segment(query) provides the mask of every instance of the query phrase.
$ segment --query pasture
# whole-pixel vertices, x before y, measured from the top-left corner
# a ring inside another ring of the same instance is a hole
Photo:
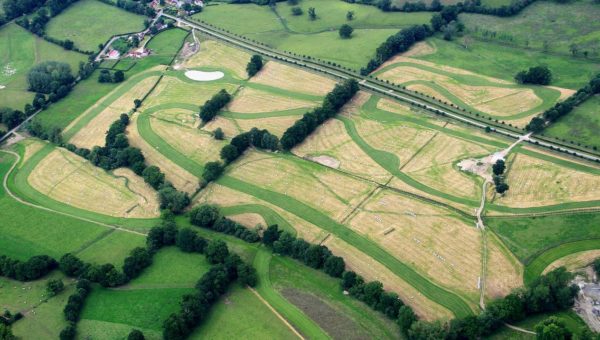
[[[587,100],[572,111],[545,129],[544,134],[556,138],[579,145],[590,146],[596,150],[600,149],[600,137],[597,132],[600,130],[600,118],[598,115],[598,110],[600,107],[600,95],[595,95]]]
[[[31,103],[35,93],[28,91],[27,73],[31,67],[44,61],[58,61],[65,62],[69,64],[74,75],[77,71],[79,62],[87,60],[87,56],[73,51],[66,51],[61,47],[46,41],[36,36],[14,23],[11,23],[0,27],[0,86],[0,106],[4,106],[22,110],[25,104]]]
[[[94,0],[82,0],[71,5],[63,12],[57,16],[51,19],[46,28],[47,34],[54,38],[62,40],[68,39],[74,42],[77,48],[87,51],[94,51],[98,50],[98,45],[106,43],[111,36],[119,34],[138,32],[144,29],[144,17],[126,11]]]

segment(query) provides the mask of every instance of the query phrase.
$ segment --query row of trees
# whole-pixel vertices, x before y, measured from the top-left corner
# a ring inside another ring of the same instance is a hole
[[[391,36],[377,48],[375,55],[365,67],[361,68],[360,75],[367,75],[372,72],[393,56],[406,51],[415,43],[423,40],[432,35],[431,28],[427,25],[414,25],[404,29]]]
[[[274,151],[279,149],[279,139],[275,136],[265,129],[261,130],[253,127],[250,131],[239,134],[232,139],[229,144],[225,145],[220,152],[220,156],[224,163],[218,161],[208,162],[206,165],[202,176],[205,184],[215,180],[222,174],[226,166],[244,153],[249,147],[253,146],[260,149]]]
[[[4,276],[19,281],[29,281],[38,279],[44,276],[56,268],[57,268],[58,264],[54,258],[44,255],[33,256],[24,262],[20,260],[11,258],[4,255],[0,255],[0,276]]]
[[[547,66],[537,66],[535,67],[531,67],[527,70],[519,71],[515,76],[515,81],[520,84],[526,84],[549,85],[552,80],[552,74],[550,70]]]
[[[2,5],[7,22],[8,21],[21,16],[25,14],[29,14],[33,12],[45,4],[47,0],[7,0],[2,3]]]
[[[509,185],[505,183],[505,179],[504,174],[506,168],[505,161],[501,159],[498,159],[492,168],[493,174],[493,180],[495,187],[496,193],[503,194],[509,189]]]
[[[246,70],[249,77],[253,77],[256,74],[262,69],[263,65],[263,60],[261,56],[259,55],[253,55],[247,65]]]
[[[336,85],[332,91],[327,94],[321,106],[306,113],[289,128],[282,134],[281,143],[283,149],[290,150],[296,145],[300,143],[320,125],[330,118],[334,117],[341,108],[358,92],[359,88],[358,82],[353,79],[349,79],[341,83]]]
[[[105,69],[101,69],[99,74],[98,81],[100,83],[119,83],[125,80],[125,75],[123,71],[119,70],[116,71],[112,73],[111,74],[110,70]]]
[[[145,182],[158,191],[159,200],[161,209],[166,209],[178,214],[189,205],[190,199],[187,193],[178,191],[170,182],[166,181],[165,176],[157,166],[146,166],[145,159],[140,149],[130,146],[125,132],[129,122],[129,116],[126,114],[121,114],[119,119],[111,124],[105,138],[105,147],[96,146],[91,150],[83,148],[78,148],[72,144],[68,144],[65,148],[89,160],[93,164],[106,170],[110,170],[122,167],[127,167],[131,169],[138,175],[142,176]]]
[[[572,276],[563,266],[539,278],[530,285],[516,290],[502,299],[495,300],[488,304],[486,310],[478,315],[455,319],[447,323],[432,323],[421,321],[417,321],[410,324],[400,323],[403,331],[411,339],[478,339],[489,335],[506,323],[512,323],[520,321],[531,315],[562,310],[572,307],[575,298],[578,292],[578,286],[570,284]]]
[[[156,15],[156,11],[151,7],[146,4],[152,1],[145,1],[147,0],[142,1],[124,0],[117,0],[116,4],[110,0],[98,0],[104,3],[113,6],[115,6],[130,12],[141,15],[144,15],[148,17],[153,17]]]
[[[218,113],[221,109],[227,105],[231,100],[231,96],[225,89],[221,89],[218,93],[208,100],[205,103],[200,109],[199,116],[204,123],[211,121]]]
[[[85,300],[91,291],[91,282],[85,279],[80,279],[77,283],[75,293],[69,296],[68,301],[63,310],[64,317],[68,323],[64,329],[61,332],[59,336],[61,340],[71,340],[76,338],[76,324],[79,319],[85,303]]]
[[[220,216],[218,208],[211,205],[202,205],[196,207],[191,210],[189,215],[191,224],[201,227],[210,229],[234,236],[250,243],[259,242],[260,237],[257,231],[248,229],[242,225],[224,216]]]
[[[540,132],[546,127],[546,125],[556,121],[561,117],[571,112],[574,108],[582,103],[593,95],[600,93],[600,74],[598,74],[590,80],[586,85],[564,101],[556,104],[551,108],[542,113],[542,117],[534,117],[526,127],[527,131]]]

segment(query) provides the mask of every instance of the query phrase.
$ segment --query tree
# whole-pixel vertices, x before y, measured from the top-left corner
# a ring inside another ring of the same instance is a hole
[[[573,43],[569,45],[569,50],[574,56],[578,54],[579,49],[578,45],[574,43]]]
[[[525,71],[520,71],[515,75],[515,79],[518,83],[523,84],[531,83],[529,84],[547,85],[551,83],[552,79],[552,74],[547,66],[535,66],[537,67],[532,67]]]
[[[500,194],[502,194],[506,192],[509,188],[509,185],[503,182],[496,185],[496,192]]]
[[[223,140],[225,137],[223,130],[219,127],[220,128],[215,129],[213,133],[214,138],[217,140]]]
[[[51,297],[55,296],[59,293],[64,290],[64,284],[62,280],[58,279],[51,279],[47,281],[46,288],[46,293],[47,291],[49,297]]]
[[[552,316],[539,323],[534,327],[537,336],[536,338],[540,340],[566,340],[571,339],[572,335],[570,331],[566,327],[565,323],[562,319],[557,317]]]
[[[324,268],[324,272],[333,277],[341,277],[341,276],[344,271],[345,267],[345,263],[343,259],[343,258],[336,256],[329,256],[326,260],[323,267]]]
[[[225,89],[222,89],[210,99],[206,101],[204,105],[200,109],[199,115],[203,122],[207,122],[213,119],[224,106],[228,104],[232,97],[227,93]]]
[[[17,338],[18,337],[14,336],[10,327],[10,326],[0,322],[0,340],[16,340]]]
[[[281,232],[278,228],[278,225],[274,224],[276,225],[271,225],[267,228],[263,234],[263,240],[262,238],[263,243],[267,246],[272,247],[275,241],[276,242],[280,237]]]
[[[127,340],[145,340],[145,338],[143,334],[140,330],[134,329],[129,334]]]
[[[339,32],[340,37],[344,39],[350,39],[353,32],[353,28],[350,26],[346,24],[345,24],[340,27]]]
[[[385,12],[387,12],[391,10],[391,0],[379,0],[377,7],[381,10]]]
[[[413,310],[408,306],[405,305],[400,307],[398,315],[397,322],[402,332],[406,335],[412,324],[418,320],[418,319]]]
[[[119,70],[114,73],[112,81],[115,83],[119,83],[123,81],[125,78],[124,72],[120,70]]]
[[[206,257],[210,264],[214,264],[223,263],[229,254],[229,251],[225,242],[221,240],[211,240],[207,245],[205,251]]]
[[[236,159],[239,155],[238,149],[234,146],[230,144],[226,144],[221,150],[220,153],[220,157],[225,163],[226,164],[230,163]]]
[[[292,7],[291,10],[292,15],[295,16],[299,16],[303,14],[303,12],[302,8],[298,7]]]
[[[499,176],[503,174],[505,170],[506,166],[505,165],[505,161],[502,159],[498,159],[491,169],[493,169],[493,173],[497,176]]]
[[[140,107],[142,103],[143,102],[139,99],[135,99],[134,102],[134,108],[136,109]]]
[[[29,72],[27,77],[30,91],[47,94],[56,94],[61,86],[65,86],[69,91],[71,86],[75,79],[72,74],[69,64],[55,61],[46,61],[34,66]]]
[[[73,322],[69,322],[69,324],[60,332],[59,337],[60,340],[70,340],[75,339],[76,333],[76,327],[74,323]]]
[[[354,11],[348,11],[346,14],[346,20],[348,21],[352,21],[354,18]]]
[[[147,166],[142,173],[142,177],[143,177],[146,183],[147,183],[155,189],[158,190],[160,186],[164,183],[164,175],[157,166]]]
[[[202,227],[208,228],[212,228],[215,223],[219,217],[219,211],[217,207],[210,205],[205,205],[197,206],[190,211],[190,220],[191,224]]]
[[[316,20],[317,17],[316,10],[314,7],[309,7],[308,11],[309,19],[312,21]]]
[[[216,180],[222,173],[224,169],[222,163],[217,161],[215,162],[210,162],[206,163],[205,168],[202,175],[203,178],[207,183]]]
[[[241,284],[246,285],[252,287],[256,286],[258,280],[255,268],[251,266],[244,263],[242,263],[237,266],[237,270],[238,280],[239,280]]]
[[[263,60],[261,56],[259,55],[253,55],[250,60],[246,68],[248,76],[251,77],[258,73],[262,68],[263,66]]]

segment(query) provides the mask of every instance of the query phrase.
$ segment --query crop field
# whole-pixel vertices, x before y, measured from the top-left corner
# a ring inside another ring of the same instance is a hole
[[[187,68],[211,67],[228,70],[230,72],[238,79],[243,79],[247,78],[246,69],[246,65],[251,57],[249,54],[243,51],[213,40],[202,40],[200,43],[200,50],[190,58],[185,60],[181,66]]]
[[[547,135],[564,140],[575,143],[593,147],[595,150],[600,149],[600,139],[597,132],[600,128],[600,119],[598,116],[598,111],[600,107],[600,94],[590,98],[576,108],[571,112],[550,126],[545,132]]]
[[[590,265],[596,258],[600,257],[600,250],[596,249],[592,250],[578,252],[568,255],[555,261],[544,269],[544,273],[551,271],[559,267],[564,266],[567,270],[572,271],[576,271],[580,270],[585,267]]]
[[[488,256],[487,257],[487,274],[485,282],[485,293],[487,298],[496,299],[506,295],[516,288],[522,286],[523,282],[523,265],[509,249],[493,234],[487,233]]]
[[[250,82],[255,83],[262,84],[290,91],[320,96],[325,95],[334,87],[335,83],[332,79],[299,69],[281,63],[273,62],[268,62],[257,75],[252,78]]]
[[[508,18],[503,18],[472,14],[462,14],[460,17],[469,31],[474,31],[476,35],[482,35],[483,31],[497,32],[498,36],[503,37],[507,42],[540,50],[544,49],[544,42],[549,43],[547,50],[564,54],[570,54],[569,47],[572,43],[578,45],[581,52],[586,50],[591,53],[599,53],[597,47],[600,41],[599,29],[600,25],[596,19],[600,16],[600,10],[591,0],[583,0],[564,4],[549,2],[536,3],[526,8],[518,15]]]
[[[143,31],[144,27],[144,17],[123,10],[94,0],[83,0],[73,4],[62,13],[50,21],[47,26],[46,31],[48,35],[54,38],[62,40],[69,39],[73,41],[78,48],[88,51],[96,51],[98,48],[98,44],[104,44],[112,35]]]
[[[22,110],[25,104],[31,103],[35,93],[27,91],[28,87],[27,74],[30,68],[39,63],[51,60],[58,60],[68,63],[75,74],[78,67],[79,62],[87,60],[87,56],[73,51],[67,51],[36,36],[14,23],[2,26],[0,31],[0,106]]]

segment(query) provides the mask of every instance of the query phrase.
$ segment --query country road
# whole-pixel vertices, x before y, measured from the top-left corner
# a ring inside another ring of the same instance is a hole
[[[355,78],[364,89],[376,92],[380,94],[418,106],[432,112],[443,115],[462,122],[471,125],[484,129],[490,126],[482,122],[447,110],[426,100],[422,99],[411,98],[391,86],[384,86],[367,77],[361,77],[349,71],[343,71],[331,66],[324,65],[316,62],[311,62],[299,57],[289,55],[279,51],[274,50],[229,34],[223,33],[212,27],[164,13],[159,13],[163,16],[171,19],[214,37],[237,46],[271,58],[275,58],[299,66],[315,70],[340,79]],[[526,139],[531,143],[580,157],[590,161],[600,162],[600,157],[574,149],[564,147],[532,137]],[[496,127],[491,127],[492,131],[514,139],[520,139],[522,135],[504,128]]]

